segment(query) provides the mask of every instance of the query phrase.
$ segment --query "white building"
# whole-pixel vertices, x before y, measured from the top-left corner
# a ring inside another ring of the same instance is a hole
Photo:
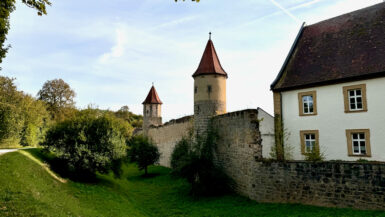
[[[349,160],[353,161],[363,158],[369,160],[385,161],[385,20],[385,2],[312,25],[302,27],[284,64],[278,76],[271,86],[274,96],[274,112],[277,117],[281,117],[284,131],[289,134],[284,141],[284,146],[292,146],[294,159],[302,160],[307,153],[317,146],[325,156],[327,160]]]

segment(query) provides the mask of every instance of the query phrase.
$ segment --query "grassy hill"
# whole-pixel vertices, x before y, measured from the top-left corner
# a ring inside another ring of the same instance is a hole
[[[124,174],[121,179],[115,179],[112,175],[98,176],[96,183],[85,183],[70,181],[65,182],[51,174],[42,165],[19,152],[15,152],[0,156],[0,216],[128,216],[132,217],[139,216],[385,216],[385,213],[378,211],[358,211],[350,209],[344,209],[324,208],[291,204],[261,204],[236,195],[230,195],[221,197],[196,200],[188,195],[189,186],[184,180],[172,178],[169,174],[169,169],[162,167],[150,167],[149,172],[157,175],[151,178],[143,178],[135,166],[131,164],[124,167]],[[38,158],[46,158],[38,149],[30,149],[29,153]]]

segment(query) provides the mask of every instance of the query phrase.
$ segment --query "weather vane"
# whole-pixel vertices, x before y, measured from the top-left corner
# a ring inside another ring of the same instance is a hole
[[[209,38],[211,41],[211,34],[213,33],[209,32]]]

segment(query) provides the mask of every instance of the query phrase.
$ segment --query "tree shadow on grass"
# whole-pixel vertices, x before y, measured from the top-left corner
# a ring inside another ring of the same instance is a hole
[[[69,179],[72,181],[85,183],[96,184],[103,182],[106,182],[106,180],[102,180],[98,178],[96,174],[91,173],[83,171],[76,171],[69,169],[65,161],[56,157],[53,153],[47,150],[43,149],[35,148],[37,149],[26,149],[24,150],[42,162],[48,165],[50,169],[61,177],[64,178]]]
[[[165,175],[157,172],[153,172],[155,173],[141,174],[137,174],[133,176],[131,175],[127,176],[126,180],[127,179],[129,181],[142,181],[158,177],[163,175]]]

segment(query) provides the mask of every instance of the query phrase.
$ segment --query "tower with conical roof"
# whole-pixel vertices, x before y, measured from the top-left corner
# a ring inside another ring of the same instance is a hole
[[[197,134],[205,135],[210,118],[216,115],[226,113],[226,86],[227,74],[224,70],[221,65],[213,44],[210,32],[210,37],[208,41],[198,68],[192,76],[194,79],[194,127]]]
[[[142,104],[143,104],[143,130],[146,132],[151,125],[156,126],[162,125],[161,108],[162,103],[160,99],[154,86],[153,84],[146,98]]]

